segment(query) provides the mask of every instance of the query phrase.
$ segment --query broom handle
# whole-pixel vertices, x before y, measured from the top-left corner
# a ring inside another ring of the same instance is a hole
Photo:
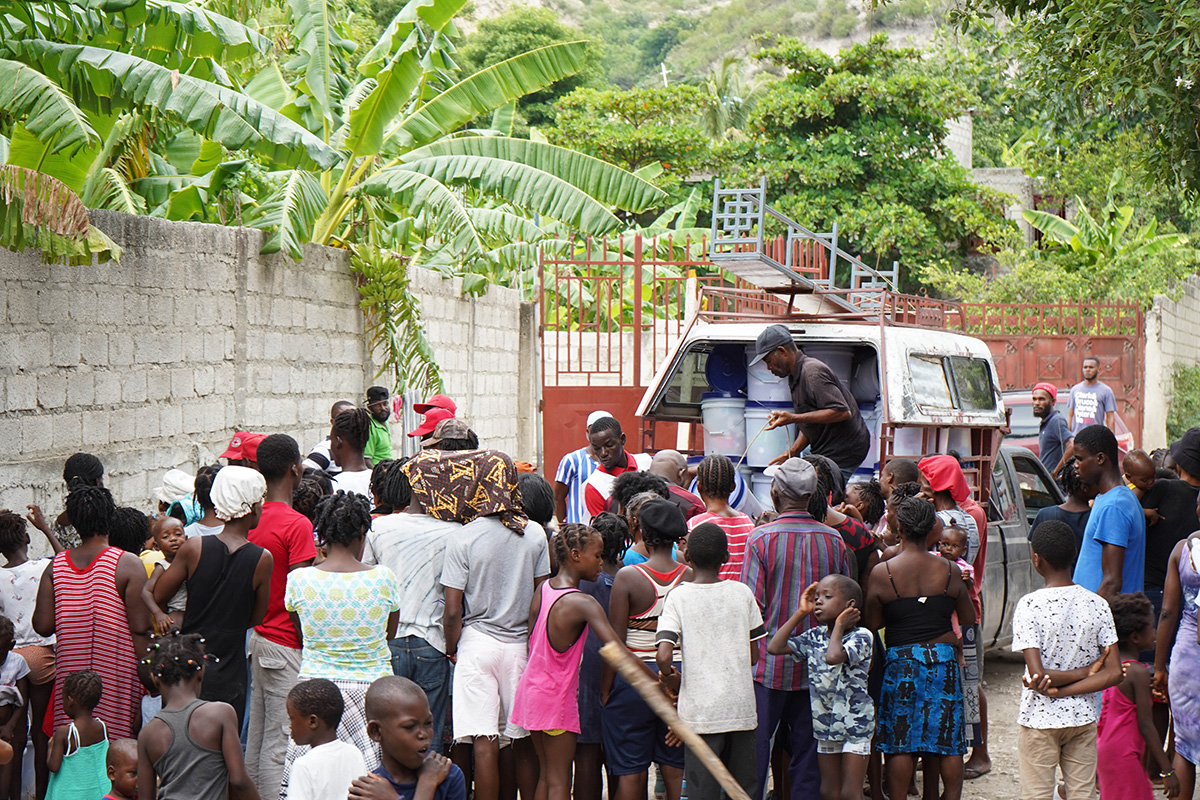
[[[693,752],[733,800],[752,800],[700,735],[679,718],[676,710],[663,693],[659,685],[625,648],[614,642],[609,642],[602,647],[600,652],[605,659],[638,693],[649,706],[678,736]]]

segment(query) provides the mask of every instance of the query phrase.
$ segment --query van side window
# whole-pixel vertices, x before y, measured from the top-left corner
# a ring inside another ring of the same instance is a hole
[[[986,359],[957,356],[944,356],[931,354],[909,353],[908,362],[915,402],[925,413],[954,409],[973,412],[994,410],[996,406],[996,394],[992,381],[990,365]]]
[[[1040,464],[1030,457],[1020,453],[1014,453],[1012,457],[1013,464],[1023,497],[1028,519],[1031,526],[1041,508],[1058,505],[1059,501],[1056,492],[1048,486],[1039,469]]]

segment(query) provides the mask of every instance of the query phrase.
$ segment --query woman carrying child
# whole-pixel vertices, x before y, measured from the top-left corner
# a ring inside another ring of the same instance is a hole
[[[578,690],[583,649],[591,630],[604,642],[618,641],[602,606],[592,597],[579,591],[580,580],[596,581],[602,571],[604,544],[601,534],[592,527],[568,523],[552,540],[559,567],[557,575],[543,582],[534,596],[530,615],[536,619],[529,638],[529,660],[518,684],[510,721],[531,732],[541,767],[537,795],[548,800],[570,800],[572,787],[571,772],[580,725]]]
[[[148,665],[153,682],[161,694],[163,706],[156,716],[145,724],[138,736],[138,800],[259,800],[259,795],[246,770],[239,739],[240,725],[234,710],[227,703],[202,701],[199,697],[206,669],[206,658],[201,637],[195,634],[175,634],[153,642]]]
[[[963,692],[959,661],[958,640],[953,631],[952,617],[956,611],[962,626],[975,624],[975,611],[958,569],[946,559],[929,552],[928,539],[936,521],[933,504],[917,497],[902,500],[894,513],[902,538],[899,553],[871,570],[864,616],[868,628],[886,628],[886,649],[883,690],[878,717],[877,747],[888,756],[888,790],[892,798],[905,798],[917,756],[922,756],[932,775],[941,774],[945,800],[961,798],[965,750]]]

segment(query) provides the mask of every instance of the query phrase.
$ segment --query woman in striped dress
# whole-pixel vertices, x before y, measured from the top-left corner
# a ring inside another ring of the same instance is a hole
[[[62,711],[61,694],[63,680],[75,671],[92,670],[101,676],[104,691],[94,714],[105,722],[112,739],[133,737],[133,723],[144,691],[137,674],[137,659],[147,648],[150,619],[140,595],[147,576],[139,557],[108,545],[108,529],[115,507],[109,490],[96,486],[75,486],[66,500],[67,513],[81,539],[81,545],[57,554],[40,585],[32,628],[42,636],[56,635],[56,674],[54,691],[44,729],[51,735],[56,727],[70,721]]]

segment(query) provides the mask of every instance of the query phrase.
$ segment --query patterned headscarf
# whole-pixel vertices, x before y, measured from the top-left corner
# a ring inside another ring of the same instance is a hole
[[[522,508],[516,468],[509,455],[492,450],[444,451],[424,448],[401,468],[411,482],[413,498],[425,508],[425,513],[436,519],[466,524],[480,517],[496,515],[505,526],[519,535],[523,535],[528,519]]]

